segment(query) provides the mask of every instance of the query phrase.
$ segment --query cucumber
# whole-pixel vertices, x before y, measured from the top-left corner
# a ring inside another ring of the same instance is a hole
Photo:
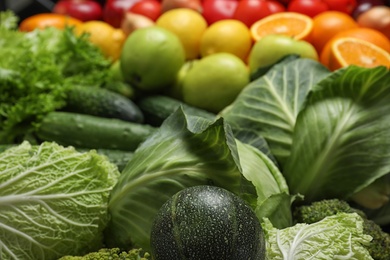
[[[124,121],[119,119],[99,117],[90,115],[59,111],[55,111],[47,114],[42,120],[35,133],[38,138],[42,141],[53,141],[65,146],[72,146],[80,148],[99,149],[115,149],[127,151],[133,151],[149,136],[156,131],[157,128],[144,124]]]
[[[109,118],[116,118],[127,121],[141,123],[145,120],[141,110],[139,108],[132,100],[118,93],[104,88],[83,86],[74,86],[68,90],[66,94],[66,106],[62,109],[65,111],[91,115]]]
[[[201,185],[183,189],[171,197],[159,210],[152,224],[150,240],[152,258],[156,260],[185,259],[189,260],[202,259],[234,260],[251,259],[261,260],[265,259],[265,236],[259,220],[252,209],[240,197],[225,189],[213,186]]]
[[[143,113],[144,114],[145,122],[151,125],[156,126],[160,126],[163,121],[172,113],[177,110],[178,107],[182,106],[186,113],[193,115],[202,117],[213,120],[215,119],[216,115],[212,113],[196,107],[187,104],[174,98],[168,96],[160,95],[153,95],[140,98],[136,103]]]

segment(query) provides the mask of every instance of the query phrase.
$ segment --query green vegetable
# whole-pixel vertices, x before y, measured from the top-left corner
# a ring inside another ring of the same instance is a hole
[[[390,173],[390,130],[390,72],[387,67],[366,68],[352,66],[330,73],[319,62],[303,59],[287,59],[273,66],[266,74],[255,80],[243,90],[233,104],[220,113],[231,126],[237,139],[257,147],[267,154],[274,155],[292,194],[301,194],[307,202],[330,198],[336,198],[355,201],[366,207],[382,207],[388,196],[382,189],[371,189],[364,195],[364,188]],[[267,146],[258,142],[263,139],[269,147],[269,154],[266,150]],[[363,196],[353,196],[362,191]]]
[[[300,223],[294,225],[294,226],[283,229],[276,229],[266,218],[263,225],[263,229],[266,235],[267,259],[278,260],[306,260],[310,259],[323,260],[333,259],[364,260],[373,259],[365,247],[371,242],[372,237],[363,233],[363,219],[356,213],[340,213],[335,215],[327,217],[320,221],[312,224]]]
[[[96,252],[92,252],[87,254],[83,256],[64,256],[59,259],[60,260],[146,260],[150,259],[150,257],[149,253],[145,253],[140,249],[132,249],[128,251],[122,251],[118,248],[102,248]]]
[[[115,149],[127,151],[133,151],[149,136],[157,129],[148,125],[120,120],[112,118],[106,118],[68,112],[51,112],[42,119],[40,126],[36,131],[36,135],[43,141],[53,141],[65,146],[73,146],[79,148],[102,149]]]
[[[132,158],[122,172],[117,184],[112,191],[109,206],[111,221],[107,229],[107,239],[110,246],[125,247],[131,244],[150,250],[149,237],[153,220],[158,211],[167,200],[176,193],[185,188],[200,185],[212,185],[226,189],[244,199],[254,210],[259,218],[264,216],[268,217],[278,226],[286,227],[292,224],[291,209],[291,203],[292,199],[288,192],[288,188],[282,175],[271,161],[263,161],[266,156],[248,145],[241,143],[235,139],[229,127],[222,118],[213,121],[186,113],[180,108],[165,120],[160,129],[143,142],[134,153]]]
[[[369,244],[364,246],[375,260],[386,260],[390,259],[390,234],[384,232],[380,226],[373,221],[367,218],[366,214],[359,209],[353,208],[345,201],[334,199],[327,200],[323,200],[314,202],[308,205],[304,205],[296,207],[293,212],[295,220],[299,223],[304,223],[311,224],[320,221],[326,217],[335,215],[341,213],[356,213],[363,218],[363,233],[369,235],[373,238]]]
[[[154,260],[187,259],[254,259],[261,260],[265,259],[265,241],[263,232],[259,220],[251,208],[241,198],[226,190],[215,186],[202,185],[184,189],[172,196],[162,207],[154,220],[151,230],[151,252]]]
[[[104,88],[80,86],[74,86],[66,92],[66,106],[62,109],[65,111],[91,115],[109,118],[115,118],[131,122],[141,123],[145,120],[143,114],[138,106],[133,101],[126,97],[113,91]]]
[[[88,35],[75,36],[71,28],[60,30],[53,27],[29,32],[21,32],[17,30],[16,24],[10,25],[15,18],[11,12],[1,13],[2,18],[7,15],[9,17],[0,23],[0,87],[1,91],[0,100],[0,143],[18,143],[29,133],[33,130],[34,124],[38,124],[42,116],[52,111],[62,108],[65,104],[65,91],[75,85],[97,86],[103,85],[108,78],[110,63],[96,46],[92,45],[87,39]]]
[[[269,147],[271,153],[276,159],[281,169],[290,155],[292,144],[292,137],[294,130],[297,116],[304,106],[306,98],[308,94],[316,83],[328,75],[329,71],[316,61],[307,59],[290,58],[282,61],[271,68],[267,73],[250,83],[241,93],[233,103],[220,113],[232,127],[234,133],[237,138],[246,143],[250,143],[261,149],[263,145],[257,145],[257,139],[264,138]]]
[[[151,95],[138,99],[137,104],[143,112],[145,116],[146,123],[156,126],[160,126],[165,119],[167,118],[181,106],[186,111],[192,114],[212,120],[216,119],[216,115],[214,114],[199,108],[191,106],[177,99],[168,96],[160,95]]]
[[[291,191],[303,194],[308,202],[328,198],[350,199],[351,196],[371,184],[376,180],[390,173],[390,162],[389,158],[390,150],[390,70],[384,66],[370,69],[352,66],[335,72],[317,84],[306,101],[306,105],[298,117],[294,132],[291,153],[283,172]],[[383,206],[383,201],[378,195],[379,203],[373,203],[372,206]],[[383,192],[378,189],[377,193]]]
[[[55,259],[67,254],[76,255],[96,250],[102,247],[103,237],[103,230],[108,221],[107,203],[110,191],[116,182],[119,174],[115,166],[105,158],[92,151],[87,153],[79,153],[71,147],[65,148],[54,143],[46,142],[38,146],[24,142],[19,145],[8,149],[0,154],[0,230],[1,236],[0,259]]]

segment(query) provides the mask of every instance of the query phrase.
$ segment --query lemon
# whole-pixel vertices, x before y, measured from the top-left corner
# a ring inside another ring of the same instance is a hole
[[[182,43],[185,50],[185,55],[187,60],[198,58],[200,54],[200,41],[202,36],[208,25],[206,21],[200,13],[194,10],[186,8],[176,8],[163,13],[156,21],[156,25],[164,28],[176,34]]]
[[[92,20],[94,21],[88,21],[76,27],[75,32],[79,35],[83,33],[88,33],[90,42],[100,48],[102,52],[105,56],[113,61],[117,61],[120,56],[121,51],[126,38],[125,33],[120,29],[116,28],[105,22]]]
[[[180,83],[182,98],[184,102],[193,106],[204,109],[211,112],[217,113],[234,101],[237,96],[241,91],[250,81],[249,69],[245,63],[235,55],[228,53],[216,53],[197,60],[192,61],[184,71],[185,75],[181,77],[181,81]]]
[[[247,57],[250,51],[252,44],[252,40],[249,28],[242,22],[238,20],[230,19],[225,19],[216,22],[212,24],[207,28],[203,34],[200,45],[200,50],[202,58],[203,57],[216,53],[223,52],[230,53],[237,56],[242,60],[246,62]]]

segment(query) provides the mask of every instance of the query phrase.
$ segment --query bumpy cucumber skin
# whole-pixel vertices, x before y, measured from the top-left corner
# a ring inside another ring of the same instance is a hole
[[[67,104],[64,108],[65,111],[86,114],[103,117],[111,118],[115,118],[127,121],[141,123],[145,120],[142,112],[134,102],[128,98],[118,93],[104,88],[80,86],[75,86],[67,91],[67,97],[66,102]]]
[[[215,119],[216,115],[212,113],[199,108],[194,107],[184,103],[174,98],[168,96],[160,95],[152,95],[139,99],[136,103],[144,115],[145,122],[154,126],[160,126],[163,121],[172,113],[181,106],[184,108],[187,113],[198,116],[210,119]]]
[[[203,185],[188,188],[181,191],[176,194],[162,206],[155,218],[151,231],[151,252],[154,260],[167,260],[175,259],[198,260],[208,259],[225,260],[235,260],[244,259],[261,260],[265,259],[265,241],[264,234],[258,219],[250,207],[240,198],[224,189],[212,186]]]
[[[50,113],[45,116],[36,132],[37,137],[42,141],[53,141],[65,146],[72,146],[81,148],[100,149],[115,149],[127,151],[133,151],[157,129],[149,125],[125,121],[117,119],[100,117],[76,113],[55,111]]]

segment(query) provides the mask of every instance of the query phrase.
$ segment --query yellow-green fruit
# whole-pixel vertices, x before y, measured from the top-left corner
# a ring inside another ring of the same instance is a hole
[[[156,26],[149,27],[138,29],[128,36],[122,50],[120,62],[122,73],[124,80],[136,88],[145,91],[154,91],[161,90],[170,86],[175,83],[178,72],[185,62],[185,53],[182,44],[176,35],[166,29]]]
[[[229,53],[217,53],[205,57],[193,63],[186,73],[182,80],[183,80],[181,87],[183,101],[189,104],[212,112],[217,113],[234,101],[237,96],[241,91],[250,81],[249,71],[246,65],[241,59],[234,55]]]
[[[263,37],[254,44],[249,55],[249,60],[248,62],[251,73],[255,72],[257,69],[266,67],[272,65],[277,62],[284,57],[288,55],[298,55],[303,58],[309,58],[314,60],[318,60],[318,55],[313,45],[308,42],[301,40],[296,40],[291,37],[283,35],[272,34]]]
[[[203,16],[197,11],[191,9],[185,8],[175,8],[163,13],[156,21],[156,25],[165,28],[178,36],[184,47],[187,60],[195,59],[200,56],[200,42],[203,34],[207,27],[207,23]]]

